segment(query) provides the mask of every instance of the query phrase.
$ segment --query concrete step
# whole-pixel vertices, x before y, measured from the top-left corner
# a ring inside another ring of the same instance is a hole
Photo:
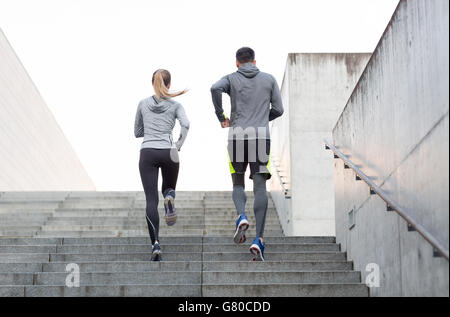
[[[27,216],[34,215],[38,215],[51,214],[57,209],[53,208],[25,208],[19,207],[17,208],[10,208],[0,209],[0,217],[16,215],[25,217]]]
[[[111,201],[113,202],[104,201],[82,202],[84,201],[78,202],[69,202],[65,201],[65,202],[61,204],[60,209],[67,209],[76,208],[80,209],[87,208],[129,208],[133,207],[131,202],[123,201]]]
[[[80,231],[75,229],[76,226],[72,226],[63,231],[57,229],[60,228],[52,228],[55,230],[44,229],[35,234],[39,237],[87,237],[110,236],[114,237],[144,236],[148,235],[148,230],[146,226],[138,227],[131,227],[128,229],[117,230],[112,227],[104,227],[102,231],[100,227],[79,227]],[[190,236],[194,235],[199,236],[205,235],[214,236],[233,236],[234,232],[234,228],[226,229],[221,229],[199,228],[183,229],[160,227],[160,236],[169,236],[173,235],[178,236]],[[265,230],[265,234],[272,236],[277,235],[282,235],[282,231],[278,228],[273,230],[269,228]],[[247,232],[247,237],[250,239],[256,235],[254,228],[250,228]]]
[[[92,211],[80,210],[76,211],[68,210],[58,210],[54,213],[54,217],[62,218],[65,217],[121,217],[127,217],[131,214],[129,210],[125,210],[121,209],[123,210],[106,210],[102,211],[100,210]],[[136,213],[135,216],[142,216],[146,213],[143,212],[138,213],[140,214]]]
[[[121,253],[141,253],[139,252],[151,253],[152,249],[151,244],[137,245],[122,245],[68,245],[58,246],[56,251],[53,253],[68,254],[98,254]],[[163,245],[162,248],[163,252],[202,252],[202,244],[171,244],[169,245]]]
[[[198,200],[182,199],[176,198],[175,200],[175,204],[180,206],[189,207],[201,207],[204,205],[204,201],[202,200]],[[141,200],[135,200],[133,206],[146,206],[146,202],[145,200],[139,201]],[[160,199],[162,200],[159,200],[159,205],[162,206],[164,201],[164,199]]]
[[[258,297],[321,297],[368,297],[368,289],[365,285],[354,283],[356,284],[293,284],[295,283],[277,284],[252,283],[250,284],[235,284],[231,285],[225,284],[202,284],[202,295],[206,297],[247,297],[251,294],[257,294]]]
[[[111,237],[143,237],[148,236],[148,231],[146,227],[138,230],[111,230],[95,231],[91,230],[79,231],[37,231],[39,232],[31,231],[24,231],[6,232],[6,234],[0,234],[0,237],[30,237],[45,238],[43,237],[54,238],[62,237],[66,238]],[[168,229],[160,228],[160,237],[174,236],[178,237],[187,236],[199,236],[218,237],[223,236],[228,237],[232,237],[234,233],[234,229],[222,230],[212,230],[205,228],[180,230],[172,229]],[[277,235],[282,235],[283,231],[276,229],[278,230],[265,230],[265,234],[272,236]],[[247,232],[248,239],[252,239],[256,234],[254,229],[250,228]]]
[[[0,284],[1,286],[10,285],[33,285],[34,274],[32,273],[0,273]]]
[[[91,273],[83,272],[80,277],[80,286],[101,285],[139,285],[152,284],[165,285],[188,284],[198,284],[202,282],[205,284],[225,284],[232,285],[242,283],[250,284],[255,282],[271,284],[280,283],[299,283],[303,284],[310,283],[360,283],[360,274],[357,272],[349,272],[345,271],[337,272],[284,272],[280,271],[276,272],[267,271],[253,272],[216,272],[210,271],[206,272],[196,271],[182,272],[184,271],[160,271],[155,274],[147,274],[150,272],[99,272]],[[39,285],[66,286],[67,273],[42,272],[40,273],[0,273],[0,285]]]
[[[56,253],[57,251],[57,246],[55,245],[0,245],[0,256],[4,253]]]
[[[230,227],[230,229],[217,230],[206,228],[205,227],[204,233],[205,235],[214,236],[233,236],[235,231],[233,227]],[[274,229],[268,228],[263,232],[269,236],[283,235],[281,228],[277,226],[278,227]],[[251,228],[246,231],[247,239],[252,239],[256,236],[256,232],[254,227],[249,227]]]
[[[194,284],[201,284],[201,271],[182,272],[178,271],[161,271],[156,274],[149,274],[149,272],[115,272],[93,273],[87,273],[83,272],[80,276],[80,286],[99,285],[137,285],[156,284],[161,285]],[[36,273],[34,277],[35,285],[40,285],[65,286],[66,284],[67,273],[46,273]],[[29,281],[33,282],[33,274],[31,274],[31,281],[29,278],[30,273],[23,273],[19,274],[13,273],[14,277],[18,280],[27,282]],[[0,285],[2,282],[2,273],[0,273]],[[34,285],[32,284],[24,283],[18,285]],[[13,278],[13,277],[5,279],[7,281]],[[12,285],[17,284],[18,283],[12,283]]]
[[[40,231],[35,234],[34,237],[49,237],[53,238],[66,237],[82,237],[86,238],[91,237],[119,237],[119,234],[117,232],[113,231],[107,232],[109,231],[85,231],[81,232],[64,231],[44,232]]]
[[[89,216],[98,214],[99,215],[114,215],[114,213],[128,215],[126,214],[135,215],[145,215],[146,207],[138,208],[118,208],[109,207],[105,208],[60,208],[55,211],[55,215],[63,215],[61,216],[72,214],[76,216]],[[203,207],[194,207],[190,208],[181,206],[180,207],[176,206],[177,212],[190,215],[200,216],[204,216],[205,214]],[[160,215],[164,215],[164,208],[165,207],[161,206],[157,209]],[[233,212],[236,214],[236,211]]]
[[[218,196],[223,196],[223,195],[227,196],[231,196],[232,193],[231,188],[230,190],[220,191],[203,191],[205,197]],[[253,191],[250,189],[246,189],[245,192],[247,196],[253,196]]]
[[[49,262],[51,256],[47,253],[3,253],[0,257],[0,263],[44,263]]]
[[[122,262],[116,262],[86,262],[78,263],[81,272],[148,272],[171,271],[217,271],[230,272],[243,271],[247,272],[264,271],[270,271],[274,272],[281,271],[289,271],[293,272],[302,271],[352,271],[352,263],[344,261],[324,261],[284,262],[280,261],[268,262],[252,262],[224,261],[220,262],[208,261],[175,261],[151,262],[147,261],[139,262],[126,261]],[[0,264],[0,272],[9,272],[8,269],[17,272],[65,272],[65,268],[68,263],[18,263],[14,268],[12,264]]]
[[[41,253],[48,252],[63,253],[67,254],[72,253],[99,253],[151,252],[151,244],[137,245],[120,245],[65,245],[52,248],[49,246],[34,246],[35,250],[30,246],[19,246],[7,247],[3,249],[0,246],[0,253],[15,253],[7,251],[14,251],[18,253]],[[234,244],[161,244],[163,252],[202,252],[202,250],[205,252],[245,252],[249,249],[249,244],[238,245]],[[339,251],[339,246],[335,244],[268,244],[266,246],[266,250],[271,250],[279,252],[306,252],[335,251]]]
[[[79,225],[74,223],[58,224],[54,224],[52,223],[34,227],[10,227],[12,228],[35,229],[37,230],[42,229],[42,231],[111,231],[118,230],[116,231],[137,230],[147,230],[147,223],[143,221],[138,224],[127,224],[119,225],[121,224],[114,225],[110,224],[102,225]],[[177,224],[169,227],[164,223],[160,223],[160,231],[174,231],[178,232],[199,229],[205,229],[209,231],[220,231],[233,232],[236,230],[232,224],[226,225],[221,224],[219,225],[205,225],[200,223],[194,224]],[[281,235],[281,229],[280,225],[266,224],[265,228],[265,232],[269,233],[271,231],[278,231]],[[247,232],[253,232],[254,227],[250,227]],[[5,230],[1,226],[0,230]]]
[[[128,245],[135,244],[150,244],[150,240],[148,236],[143,237],[128,237],[106,238],[102,237],[88,238],[10,238],[0,238],[0,245],[82,245],[111,245],[124,244]],[[184,244],[197,243],[214,244],[232,244],[233,242],[232,237],[206,237],[196,236],[194,237],[163,237],[160,239],[162,244],[171,244],[186,243]],[[335,243],[335,237],[294,237],[266,236],[265,239],[266,243],[298,243],[302,244],[309,243]]]
[[[90,253],[109,253],[132,252],[151,252],[151,244],[146,244],[124,245],[126,244],[108,245],[0,245],[0,255],[4,253]],[[162,244],[162,250],[170,252],[201,252],[202,250],[206,252],[234,252],[238,251],[242,252],[248,249],[249,244],[243,244],[239,245],[233,244]],[[339,246],[335,244],[278,244],[266,243],[266,250],[273,250],[279,252],[334,251],[339,251]]]
[[[56,199],[43,199],[45,200],[37,199],[7,199],[4,198],[0,199],[0,206],[15,205],[23,205],[28,206],[32,205],[47,206],[52,207],[61,203],[64,200]]]
[[[12,228],[22,227],[27,229],[32,228],[39,228],[46,223],[46,219],[42,219],[44,220],[39,220],[33,221],[33,220],[13,221],[2,221],[1,224],[0,230],[8,230]]]
[[[228,212],[236,214],[236,208],[231,204],[225,204],[227,205],[219,206],[207,206],[204,208],[206,213],[223,212]],[[246,213],[253,212],[253,204],[247,204],[245,209]],[[268,209],[268,213],[275,213],[276,211],[274,207],[270,206],[269,205]]]
[[[34,263],[30,262],[32,263],[0,263],[0,273],[32,273],[39,272],[43,271],[43,264],[41,263]]]
[[[103,192],[97,191],[73,191],[68,194],[68,198],[100,198],[106,198],[110,197],[114,198],[119,197],[135,197],[141,192],[129,191],[101,191]]]
[[[145,237],[149,235],[148,231],[149,230],[145,229],[140,231],[133,230],[125,231],[46,231],[42,231],[38,232],[33,236],[38,237],[44,237],[55,238],[59,237],[70,238],[77,238],[114,237]],[[174,231],[167,232],[160,231],[160,237],[169,236],[175,236],[184,237],[189,236],[193,237],[198,236],[203,236],[204,230],[202,229],[191,229],[178,232]]]
[[[106,214],[114,212],[122,213],[126,212],[137,215],[141,214],[145,214],[146,207],[144,206],[140,208],[134,207],[135,208],[112,207],[94,208],[90,207],[82,208],[60,208],[56,209],[55,213],[65,215],[63,214],[74,213],[78,215],[92,215],[96,213],[102,214],[102,212]],[[216,216],[231,216],[236,217],[237,215],[236,209],[234,207],[222,208],[210,208],[206,209],[202,207],[190,207],[179,205],[181,206],[176,205],[177,212],[185,214],[196,216],[203,216],[207,215]],[[248,217],[254,215],[253,207],[250,206],[246,208],[246,213]],[[272,215],[277,216],[275,209],[269,208],[268,209],[267,215]],[[158,208],[159,214],[164,214],[164,206],[160,205]]]
[[[2,226],[0,227],[13,226],[21,226],[19,225],[26,226],[31,225],[35,223],[41,223],[47,221],[48,218],[49,220],[49,217],[35,217],[37,218],[31,217],[25,217],[9,218],[5,219],[0,217],[1,221],[0,225]]]
[[[205,216],[214,216],[212,217],[220,216],[232,218],[237,218],[237,214],[235,209],[231,208],[227,208],[229,209],[208,209],[204,212]],[[253,208],[248,208],[247,210],[246,208],[246,213],[247,217],[253,217],[254,213]],[[267,212],[267,216],[270,217],[278,217],[275,211],[273,210],[268,210]]]
[[[39,232],[33,235],[33,237],[44,238],[55,238],[59,237],[70,238],[83,238],[108,237],[112,238],[119,237],[145,237],[149,235],[148,230],[143,230],[141,231],[116,231],[112,232],[108,231],[95,232],[89,231],[72,231],[60,232],[62,231]],[[182,232],[160,232],[160,239],[167,236],[176,237],[189,237],[187,236],[195,237],[209,234],[204,234],[203,229],[193,230],[189,232],[184,231]]]
[[[130,225],[91,225],[93,226],[85,225],[68,224],[62,225],[46,225],[42,226],[42,231],[117,231],[140,230],[146,230],[148,225],[144,222],[140,223],[142,224],[136,226]],[[187,226],[189,227],[178,226],[166,227],[165,223],[160,225],[160,230],[175,231],[183,231],[196,230],[200,228],[199,226]],[[223,230],[223,226],[216,228],[219,230]]]
[[[65,222],[65,218],[69,219],[66,221],[79,220],[87,222],[91,219],[94,221],[102,221],[99,219],[103,219],[106,221],[112,221],[115,219],[119,220],[140,221],[145,221],[145,213],[142,212],[134,214],[125,212],[98,213],[94,212],[95,213],[83,215],[84,214],[69,213],[65,214],[61,213],[55,213],[54,217],[48,218],[48,221]],[[178,211],[178,218],[177,223],[181,221],[197,223],[198,222],[203,223],[231,223],[234,225],[236,221],[236,215],[230,216],[196,215],[186,214]],[[279,224],[278,218],[273,215],[271,215],[266,218],[266,223],[274,223]],[[255,217],[252,215],[247,217],[251,223],[255,223]],[[160,212],[160,220],[163,220],[164,214]]]
[[[50,254],[50,262],[78,262],[133,261],[147,261],[150,257],[150,252],[130,252],[128,253],[82,254]],[[265,252],[265,257],[266,261],[346,261],[345,253],[335,252],[288,252],[290,253]],[[251,261],[252,257],[249,251],[245,252],[203,252],[203,258],[209,261]],[[163,261],[198,261],[202,259],[202,252],[163,252]],[[20,254],[16,254],[18,259]],[[20,263],[25,261],[16,261]],[[4,254],[7,256],[10,254]]]
[[[118,196],[116,195],[110,196],[106,196],[100,197],[102,196],[84,197],[78,197],[70,195],[65,199],[65,202],[81,202],[88,203],[102,201],[114,202],[115,201],[125,201],[134,202],[135,200],[135,196],[131,195]]]
[[[14,211],[31,210],[35,209],[36,210],[53,210],[59,207],[60,202],[44,201],[39,202],[29,201],[20,201],[14,202],[10,201],[6,202],[4,201],[0,201],[0,211]]]
[[[72,225],[76,224],[77,225],[139,225],[146,224],[146,217],[142,215],[138,217],[92,217],[88,218],[78,217],[71,217],[66,219],[65,217],[51,218],[40,220],[43,221],[48,225],[55,225],[64,226],[69,224]],[[175,227],[184,224],[192,225],[197,224],[220,225],[230,225],[235,226],[235,219],[218,219],[210,218],[208,219],[196,217],[190,217],[186,215],[179,215]],[[266,225],[272,225],[274,224],[279,226],[279,222],[275,218],[266,219]],[[164,216],[160,215],[160,223],[165,225]],[[249,222],[255,222],[253,218],[248,218]],[[32,219],[23,221],[32,223]],[[17,224],[10,220],[9,224]],[[2,221],[1,226],[5,226]]]
[[[116,197],[129,197],[144,198],[145,196],[144,191],[74,191],[68,193],[68,197],[73,198],[79,197],[82,198],[97,197],[101,198]],[[177,197],[183,196],[194,197],[192,198],[199,197],[203,197],[206,193],[203,191],[177,191],[176,193]],[[159,193],[159,196],[162,197],[161,193]]]
[[[102,224],[107,225],[133,225],[133,226],[145,224],[146,220],[145,215],[140,217],[103,217],[79,218],[73,217],[66,219],[62,217],[32,221],[25,221],[28,225],[37,224],[43,225],[43,224],[55,226],[61,226],[67,224],[67,223],[79,225],[89,225],[89,226]],[[193,218],[185,216],[179,216],[176,223],[176,226],[196,225],[232,227],[235,225],[235,220],[226,219],[209,219]],[[280,226],[278,220],[274,219],[266,219],[266,226],[273,225]],[[2,221],[2,225],[18,225],[22,222],[16,221],[8,221],[4,224]],[[255,223],[254,219],[249,219],[249,223]],[[160,216],[160,222],[163,222],[164,220]]]
[[[266,283],[271,284],[280,283],[300,283],[304,284],[309,283],[313,284],[320,283],[360,283],[360,273],[358,272],[347,271],[335,272],[303,272],[299,271],[295,272],[284,272],[280,271],[274,272],[270,271],[250,272],[223,272],[219,271],[213,272],[202,272],[202,280],[204,284],[227,284],[232,285],[245,283],[247,284],[256,283]]]
[[[234,208],[235,207],[232,200],[228,201],[222,201],[224,202],[212,201],[209,202],[205,201],[204,204],[205,208],[208,209]],[[249,207],[253,208],[254,201],[247,201],[246,206],[248,209]],[[274,208],[274,206],[273,202],[269,202],[268,204],[268,208]]]
[[[193,272],[198,272],[202,270],[202,261],[164,261],[160,262],[142,261],[125,261],[123,262],[86,262],[78,263],[81,272],[85,273],[102,272],[159,272],[163,271],[165,272],[170,271]],[[46,263],[42,265],[42,272],[65,272],[65,268],[68,263]]]
[[[10,231],[14,231],[18,232],[23,231],[34,231],[39,230],[41,229],[41,225],[28,226],[24,225],[17,225],[19,226],[13,225],[3,225],[3,223],[1,223],[0,226],[0,232]]]
[[[62,286],[10,286],[0,287],[0,296],[15,297],[197,297],[201,296],[201,284],[187,284],[185,285],[177,284],[175,285],[128,285],[106,286],[85,286],[77,288],[69,288]]]
[[[86,213],[86,215],[69,212],[65,213],[58,213],[50,214],[50,220],[59,221],[69,221],[73,220],[75,221],[79,220],[83,221],[92,220],[104,221],[121,220],[140,221],[145,218],[145,214],[144,210],[139,212],[121,212],[121,215],[116,215],[112,212],[105,214],[94,212]],[[192,221],[230,221],[235,222],[237,218],[236,214],[231,216],[223,215],[206,215],[203,213],[193,214],[195,213],[189,213],[177,212],[179,219],[192,219]],[[9,220],[24,219],[24,220],[29,219],[35,220],[40,219],[46,219],[45,215],[39,215],[37,216],[25,216],[27,217],[20,216],[16,218],[12,216],[8,217],[2,217],[1,219]],[[274,215],[271,214],[266,217],[266,221],[274,221],[279,222],[278,218]],[[255,215],[251,214],[246,217],[249,219],[255,219]],[[164,211],[159,213],[160,218],[164,216]]]
[[[365,285],[357,284],[262,284],[236,285],[223,285],[215,284],[211,285],[189,284],[187,285],[129,285],[107,286],[86,286],[78,288],[69,288],[61,286],[28,286],[24,287],[16,286],[10,286],[0,287],[0,296],[37,297],[121,297],[125,296],[134,297],[198,297],[202,295],[208,297],[246,297],[250,294],[258,294],[258,296],[275,297],[282,297],[286,296],[299,297],[368,297],[368,290]]]
[[[243,262],[235,261],[204,261],[202,270],[205,271],[234,272],[247,272],[268,271],[275,272],[282,271],[280,272],[319,271],[350,271],[354,268],[352,262],[342,261],[267,261],[263,262],[261,261],[251,262],[247,261]]]
[[[150,261],[150,252],[142,252],[140,253],[122,253],[112,254],[114,253],[106,254],[50,254],[50,262],[72,262],[76,263],[81,262],[95,262],[99,261],[103,262],[120,261]],[[165,252],[163,255],[163,261],[199,261],[201,258],[201,252],[189,252],[183,253],[179,252],[171,253]]]
[[[0,230],[0,237],[33,237],[38,232],[33,229],[17,230],[13,230],[10,229],[6,230]]]
[[[88,262],[78,263],[81,272],[87,273],[98,272],[148,272],[171,271],[211,271],[234,272],[248,272],[265,271],[278,272],[321,271],[352,271],[352,263],[344,261],[291,261],[287,262],[283,261],[263,262],[213,261],[177,261],[149,262],[151,261],[134,262],[130,261],[116,262]],[[68,263],[0,263],[0,272],[5,273],[26,273],[49,272],[64,272]]]
[[[34,220],[32,221],[40,220],[44,220],[48,218],[49,217],[53,216],[53,213],[41,213],[37,214],[35,213],[25,214],[11,213],[9,214],[1,214],[0,216],[1,222],[2,224],[9,221],[19,221]]]
[[[41,192],[43,191],[35,191],[31,192],[0,192],[0,201],[7,200],[37,200],[41,201],[52,200],[58,200],[62,201],[70,193],[61,191],[51,192],[47,191]]]

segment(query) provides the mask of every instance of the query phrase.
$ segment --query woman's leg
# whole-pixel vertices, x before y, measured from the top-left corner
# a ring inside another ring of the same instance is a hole
[[[155,154],[153,149],[142,149],[140,155],[139,168],[142,182],[146,198],[146,217],[152,245],[159,239],[159,225],[158,202],[158,191],[157,187],[158,183],[158,174],[159,170],[155,160]]]
[[[161,161],[161,170],[163,179],[162,186],[162,192],[164,199],[165,215],[165,219],[168,226],[172,226],[176,223],[177,217],[175,205],[175,191],[178,175],[179,168],[178,153],[175,149],[171,150],[167,149],[164,153],[164,157]]]
[[[163,181],[162,184],[162,192],[164,198],[169,194],[175,198],[175,191],[178,177],[179,167],[178,152],[175,153],[176,149],[168,149],[164,155],[164,159],[161,163],[161,169]]]

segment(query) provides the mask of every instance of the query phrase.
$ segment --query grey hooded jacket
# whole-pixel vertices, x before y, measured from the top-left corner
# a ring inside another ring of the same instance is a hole
[[[264,139],[270,139],[269,126],[269,121],[273,120],[283,114],[283,107],[279,88],[275,78],[271,75],[260,71],[252,62],[241,65],[237,72],[227,75],[221,79],[211,87],[212,99],[217,117],[221,123],[227,119],[224,113],[222,105],[222,93],[226,93],[230,96],[231,102],[230,132],[229,139],[253,139],[257,138]]]
[[[175,147],[180,150],[186,138],[190,124],[182,105],[172,99],[157,99],[155,95],[140,102],[137,110],[135,122],[134,131],[136,138],[143,137],[144,138],[141,148],[169,149]],[[181,129],[179,138],[177,142],[173,142],[172,135],[172,131],[175,125],[176,118],[180,123]]]

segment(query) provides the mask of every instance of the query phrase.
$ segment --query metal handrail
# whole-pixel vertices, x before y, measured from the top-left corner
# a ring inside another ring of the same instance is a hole
[[[443,256],[449,261],[449,250],[442,246],[439,241],[435,238],[421,225],[417,223],[414,219],[410,217],[404,209],[395,202],[389,198],[387,194],[379,187],[354,164],[340,151],[332,144],[325,139],[324,141],[327,149],[329,149],[334,152],[334,154],[344,161],[344,162],[348,167],[352,168],[359,177],[366,182],[375,193],[386,202],[389,207],[404,219],[406,220],[408,224],[412,227],[419,233]]]

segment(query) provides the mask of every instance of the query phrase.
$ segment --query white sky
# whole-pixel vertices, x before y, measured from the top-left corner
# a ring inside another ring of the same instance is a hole
[[[137,166],[141,139],[135,139],[133,133],[134,119],[138,101],[153,94],[150,77],[156,68],[166,68],[172,72],[172,89],[190,88],[189,94],[177,98],[185,108],[191,123],[190,134],[180,154],[181,166],[177,190],[228,190],[231,186],[226,153],[226,131],[221,129],[214,113],[209,90],[210,86],[224,75],[235,71],[234,53],[240,46],[251,46],[256,52],[257,65],[262,71],[273,73],[281,86],[287,54],[291,52],[372,52],[383,32],[399,0],[226,0],[157,1],[131,0],[0,0],[0,25],[62,128],[98,190],[142,190]]]

